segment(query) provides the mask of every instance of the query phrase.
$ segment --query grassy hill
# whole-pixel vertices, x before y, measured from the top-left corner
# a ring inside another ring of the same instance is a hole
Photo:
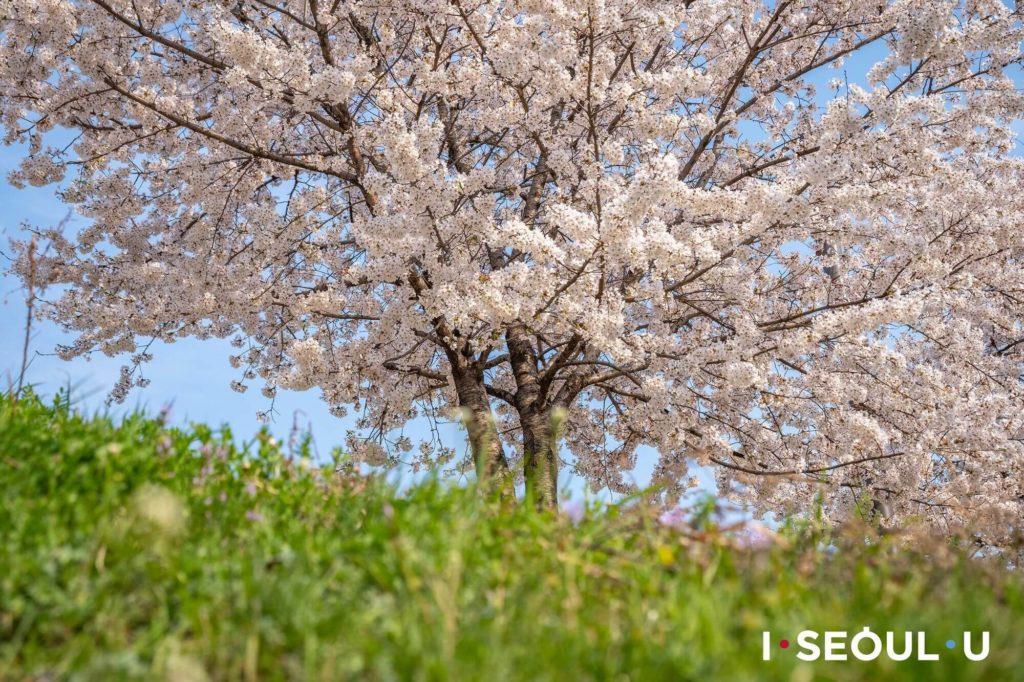
[[[788,529],[768,548],[743,547],[732,534],[701,519],[683,529],[666,526],[639,505],[593,510],[580,520],[522,509],[498,510],[469,490],[430,480],[400,493],[380,479],[313,467],[302,446],[288,456],[266,433],[242,448],[227,433],[200,426],[181,431],[139,414],[117,423],[28,397],[0,399],[0,679],[336,680],[755,679],[1024,679],[1024,589],[1020,576],[983,560],[968,560],[942,544],[914,551],[856,528],[834,536],[808,525]],[[876,632],[926,630],[931,649],[942,648],[941,661],[800,662],[791,649],[773,648],[773,661],[761,661],[761,631],[792,640],[801,629],[858,631],[868,625]],[[976,664],[941,645],[966,631],[991,631],[991,654]]]

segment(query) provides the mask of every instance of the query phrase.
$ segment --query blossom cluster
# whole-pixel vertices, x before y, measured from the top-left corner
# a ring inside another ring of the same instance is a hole
[[[569,411],[558,437],[575,471],[597,487],[626,492],[640,446],[657,449],[656,478],[671,499],[685,491],[691,461],[717,467],[721,493],[766,510],[804,511],[820,493],[834,519],[875,509],[882,524],[923,517],[940,529],[970,528],[985,544],[1007,543],[1024,516],[1024,395],[1023,163],[1012,153],[1024,99],[1011,74],[1021,61],[1021,13],[996,0],[840,2],[550,0],[357,2],[141,0],[0,0],[0,120],[8,141],[28,144],[23,164],[9,178],[16,184],[66,183],[62,195],[89,224],[75,235],[50,233],[52,247],[35,274],[57,292],[42,310],[77,335],[61,354],[138,353],[152,342],[184,337],[237,339],[235,390],[261,381],[270,400],[277,388],[320,390],[335,414],[353,413],[377,444],[352,441],[363,462],[387,465],[408,445],[395,435],[409,419],[467,407],[501,459],[533,461],[554,409]],[[113,394],[120,399],[142,376],[137,361],[126,369]],[[73,130],[70,147],[50,141]]]

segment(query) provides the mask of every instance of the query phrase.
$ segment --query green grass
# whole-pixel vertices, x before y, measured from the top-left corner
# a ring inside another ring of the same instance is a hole
[[[80,416],[59,402],[49,405],[30,397],[0,400],[0,680],[24,679],[411,679],[490,680],[671,679],[732,680],[755,679],[1022,679],[1024,592],[1020,576],[979,560],[966,560],[941,545],[913,551],[884,538],[867,541],[863,530],[828,536],[810,526],[789,529],[773,550],[746,550],[706,521],[684,532],[661,527],[649,511],[635,505],[594,510],[576,525],[563,516],[486,505],[472,490],[428,480],[400,492],[381,479],[317,468],[301,452],[288,457],[265,433],[245,447],[236,447],[229,433],[200,426],[180,431],[138,414],[121,422]],[[880,631],[926,630],[933,649],[966,630],[991,630],[991,655],[979,664],[944,650],[940,662],[799,663],[792,648],[761,661],[761,630],[794,639],[800,629],[857,631],[865,625]]]

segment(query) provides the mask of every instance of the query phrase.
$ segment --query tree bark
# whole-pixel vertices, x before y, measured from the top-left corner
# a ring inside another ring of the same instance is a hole
[[[551,407],[545,404],[538,376],[536,355],[530,342],[530,337],[524,325],[516,324],[509,328],[506,334],[506,342],[509,352],[509,358],[517,386],[515,397],[515,406],[518,413],[522,434],[526,496],[539,508],[553,508],[557,501],[557,480],[558,468],[557,435],[552,432]]]
[[[494,484],[504,495],[511,490],[511,474],[499,437],[484,384],[483,373],[475,365],[453,364],[452,373],[460,408],[464,411],[464,419],[478,480],[481,485],[489,487]]]
[[[557,502],[558,454],[557,435],[554,431],[550,410],[537,410],[521,416],[521,420],[525,467],[526,496],[539,508],[554,508]]]

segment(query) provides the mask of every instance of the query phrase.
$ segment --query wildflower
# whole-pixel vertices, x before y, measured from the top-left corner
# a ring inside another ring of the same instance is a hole
[[[156,446],[157,453],[161,456],[168,456],[172,452],[173,442],[170,436],[163,432],[158,438]]]

